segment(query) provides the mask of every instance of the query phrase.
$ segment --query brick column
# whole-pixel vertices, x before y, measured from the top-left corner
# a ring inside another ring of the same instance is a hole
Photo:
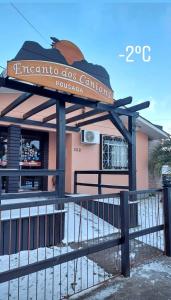
[[[21,132],[21,128],[18,126],[14,125],[10,125],[8,128],[8,136],[7,155],[7,169],[19,169],[20,153],[20,148]],[[13,193],[18,192],[19,184],[19,177],[17,176],[13,177],[7,177],[7,184],[6,191],[10,193]]]

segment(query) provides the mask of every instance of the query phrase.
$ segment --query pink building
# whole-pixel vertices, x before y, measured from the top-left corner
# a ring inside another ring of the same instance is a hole
[[[117,129],[108,121],[99,122],[95,124],[82,127],[83,132],[66,132],[66,193],[74,193],[74,172],[78,170],[108,170],[112,171],[123,170],[127,170],[128,162],[128,158],[127,154],[128,150],[127,144]],[[55,129],[49,129],[42,126],[41,127],[29,125],[20,124],[19,127],[21,143],[20,158],[19,164],[20,168],[44,168],[55,169],[56,165],[56,138]],[[148,159],[149,145],[150,141],[164,139],[168,136],[163,130],[142,117],[137,118],[136,136],[137,189],[147,189],[149,186]],[[5,168],[7,165],[6,157],[8,142],[9,129],[12,122],[8,120],[8,117],[22,118],[25,111],[29,111],[33,108],[47,101],[45,97],[33,96],[22,104],[16,107],[13,111],[8,113],[6,120],[0,122],[1,135],[0,152],[0,159],[1,167]],[[20,179],[20,190],[39,190],[46,189],[47,183],[39,178],[29,178],[24,178]],[[0,88],[0,110],[1,112],[15,99],[21,95],[17,92],[3,88]],[[128,185],[128,175],[102,175],[102,183],[109,185]],[[32,119],[38,121],[47,116],[55,113],[55,105],[33,116]],[[97,175],[92,175],[78,175],[78,181],[92,183],[97,183]],[[97,187],[82,186],[78,186],[78,193],[97,193]],[[82,108],[74,112],[66,114],[66,122],[72,121],[72,117],[87,112],[89,109]],[[48,190],[53,190],[53,178],[49,176],[48,181]],[[103,188],[103,192],[109,193],[117,190]],[[89,134],[88,140],[83,141],[82,134],[86,140],[87,134]],[[77,122],[68,123],[74,126]],[[5,187],[5,178],[3,182]]]

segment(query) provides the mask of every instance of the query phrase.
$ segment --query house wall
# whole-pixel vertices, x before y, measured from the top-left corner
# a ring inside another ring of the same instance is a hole
[[[73,134],[74,138],[73,139],[73,147],[77,149],[78,147],[81,151],[73,151],[73,156],[72,173],[74,173],[74,170],[84,170],[88,169],[93,170],[99,169],[100,165],[100,145],[86,145],[80,143],[80,134]],[[148,137],[144,134],[140,132],[137,132],[137,142],[136,140],[137,148],[137,188],[139,189],[148,188]],[[102,134],[106,134],[120,136],[122,135],[112,125],[109,121],[104,121],[95,126],[96,125],[90,126],[89,125],[88,129],[97,130]],[[124,175],[102,175],[102,182],[105,184],[124,185],[128,185],[128,176]],[[85,182],[97,183],[97,175],[79,175],[80,181]],[[78,186],[78,192],[83,193],[97,193],[97,188],[91,187],[86,187]],[[103,193],[117,192],[117,190],[107,189],[103,189]]]
[[[74,170],[98,170],[100,167],[100,145],[96,144],[93,145],[89,144],[82,144],[81,141],[80,133],[68,133],[66,136],[66,192],[71,193],[73,192],[74,180]],[[137,130],[136,136],[137,158],[137,189],[148,189],[148,137],[143,133]],[[109,121],[105,121],[95,125],[87,126],[86,129],[99,131],[102,134],[121,136],[117,129]],[[102,182],[105,184],[124,185],[128,185],[128,175],[102,175]],[[55,133],[51,132],[49,136],[49,168],[55,168],[56,158],[55,150],[56,146],[55,147],[56,142]],[[79,175],[78,180],[81,182],[97,183],[97,175]],[[93,187],[78,186],[78,193],[95,194],[97,193],[97,188]],[[102,189],[103,193],[117,192],[117,190],[111,189]],[[51,178],[49,178],[49,189],[53,189],[52,184]]]
[[[136,152],[137,174],[137,189],[147,189],[149,188],[148,173],[148,136],[143,133],[139,131],[137,131],[136,138]]]
[[[156,173],[154,176],[154,174],[150,172],[150,169],[149,172],[149,188],[161,188],[162,186],[162,177],[157,175]],[[162,142],[159,140],[149,140],[149,148],[148,146],[149,154],[149,160],[150,160],[153,150]]]

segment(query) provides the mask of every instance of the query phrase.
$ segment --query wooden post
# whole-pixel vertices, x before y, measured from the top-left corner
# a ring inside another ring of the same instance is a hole
[[[128,208],[129,192],[127,191],[121,191],[120,194],[120,209],[121,227],[121,238],[122,242],[121,247],[121,274],[126,277],[129,277],[130,275],[130,259],[129,240],[129,206]]]
[[[128,143],[128,161],[129,179],[129,190],[132,191],[136,190],[136,117],[130,116],[128,118],[128,128],[131,135],[131,143]]]
[[[164,189],[164,223],[165,226],[164,226],[165,246],[165,253],[167,256],[171,256],[171,187],[169,187],[165,186]]]
[[[1,206],[1,201],[2,187],[2,176],[0,174],[0,204]],[[1,217],[1,212],[0,215]]]
[[[98,175],[98,194],[101,195],[102,194],[101,181],[101,172],[99,172]]]
[[[62,173],[58,176],[56,176],[56,189],[57,195],[59,198],[63,198],[65,194],[65,146],[66,148],[65,141],[65,102],[63,101],[58,101],[57,99],[56,108],[56,169],[58,169],[62,170]]]
[[[137,186],[136,181],[136,175],[137,177],[136,170],[136,117],[134,116],[129,116],[128,119],[128,129],[131,135],[131,143],[128,143],[128,160],[129,184],[129,191],[136,191]],[[132,217],[130,224],[133,222],[134,226],[132,227],[138,226],[138,204],[134,204],[133,207],[131,204],[130,209],[130,217]],[[137,199],[136,194],[131,194],[133,195],[129,195],[129,200],[132,201],[136,201]]]
[[[77,194],[77,173],[75,170],[74,175],[74,194]]]

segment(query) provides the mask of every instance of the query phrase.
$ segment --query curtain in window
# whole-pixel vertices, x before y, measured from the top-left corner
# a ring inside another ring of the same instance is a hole
[[[128,167],[128,146],[125,140],[121,138],[117,137],[109,136],[103,136],[102,140],[102,144],[103,156],[102,154],[103,162],[103,169],[127,169]]]

